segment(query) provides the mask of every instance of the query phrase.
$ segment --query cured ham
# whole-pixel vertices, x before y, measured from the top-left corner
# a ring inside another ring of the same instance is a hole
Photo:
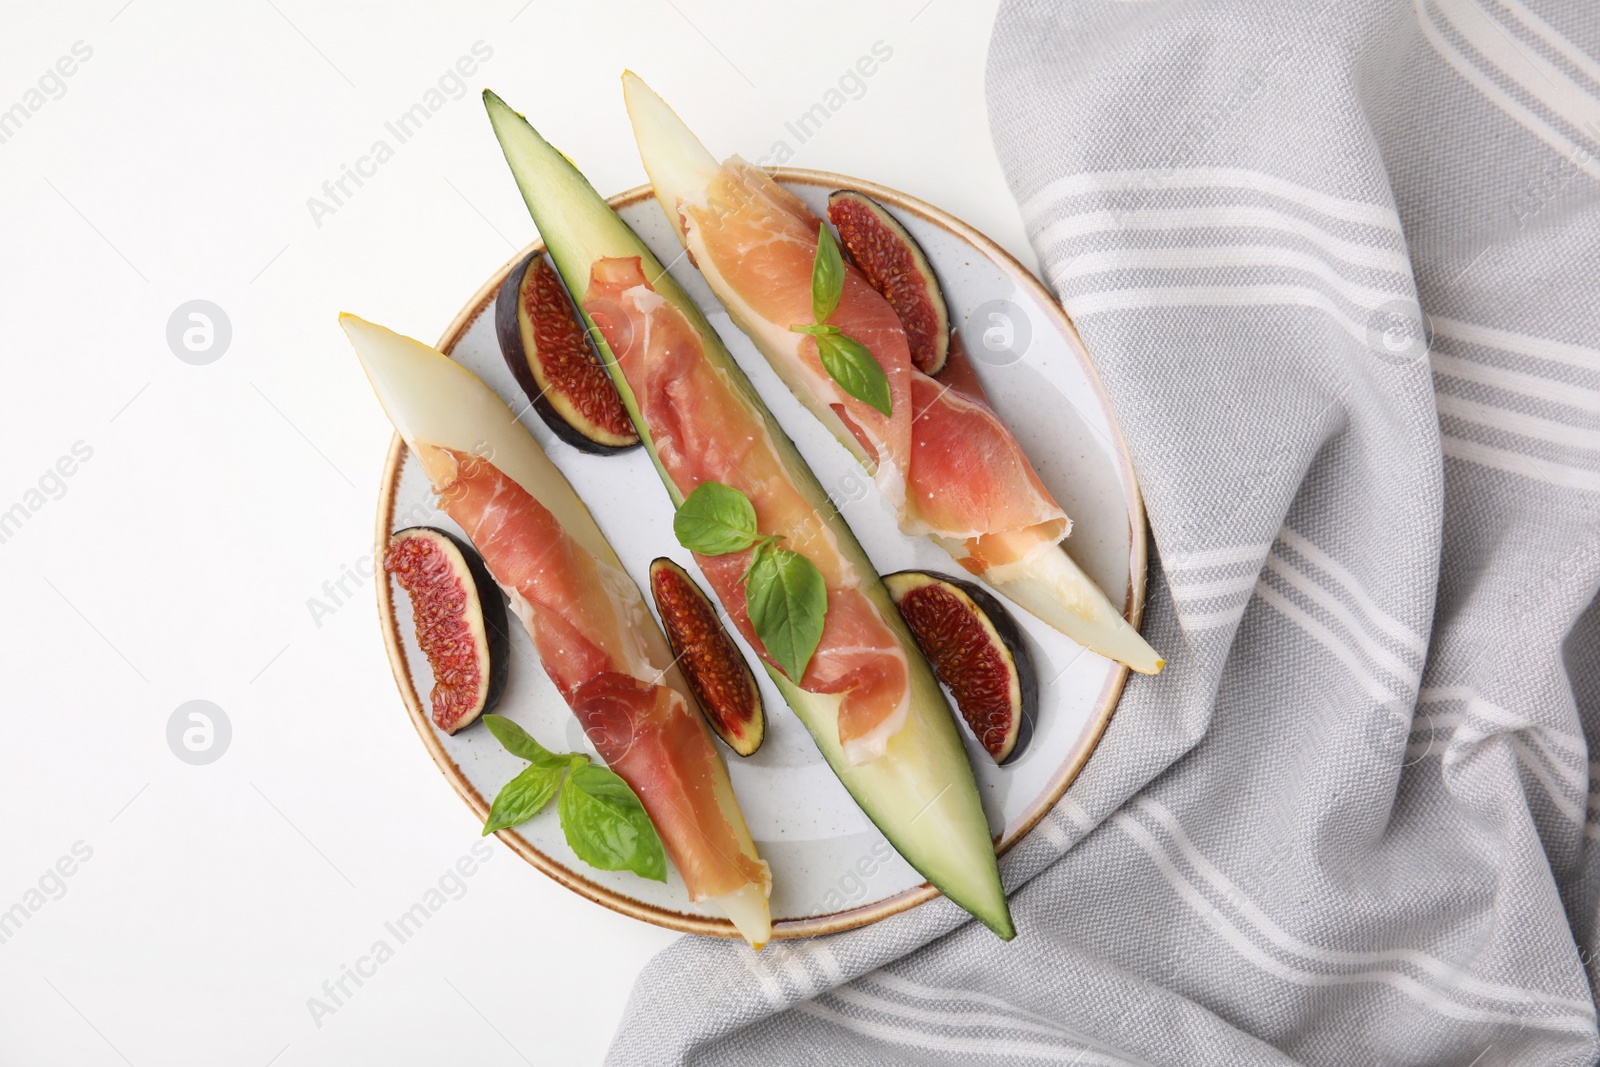
[[[1044,546],[1061,541],[1070,526],[1016,442],[981,398],[935,380],[913,367],[905,331],[893,309],[857,269],[847,264],[841,300],[828,322],[867,347],[885,371],[892,400],[888,417],[843,390],[823,369],[815,338],[789,329],[789,324],[810,322],[812,268],[821,220],[793,195],[753,167],[735,158],[719,169],[700,200],[679,202],[679,226],[701,272],[720,279],[740,298],[745,314],[767,325],[762,336],[814,398],[832,412],[854,440],[897,511],[903,531],[963,542],[970,568],[979,572],[1010,558],[990,559],[986,537],[1042,526],[1033,540]]]
[[[417,456],[445,512],[465,530],[524,625],[547,673],[602,758],[636,792],[693,899],[717,903],[753,945],[770,938],[768,866],[758,856],[709,733],[642,598],[570,486],[498,398],[471,373],[429,347],[348,315],[342,321],[388,414]]]
[[[624,75],[625,92],[642,156],[658,198],[691,258],[729,312],[799,399],[868,467],[907,534],[932,536],[964,567],[1071,637],[1148,674],[1160,669],[1163,662],[1058,546],[1072,527],[1015,439],[990,408],[966,363],[933,380],[913,365],[904,328],[890,305],[855,267],[846,263],[841,299],[828,323],[865,346],[886,374],[893,399],[888,417],[847,393],[823,370],[814,337],[790,329],[812,321],[812,268],[823,220],[759,168],[734,157],[719,165],[671,110],[635,76]]]
[[[1015,934],[996,862],[994,840],[960,734],[938,682],[865,553],[809,468],[693,300],[567,158],[494,93],[485,91],[485,106],[517,185],[563,280],[598,333],[607,369],[674,504],[684,501],[683,489],[714,473],[738,481],[755,507],[756,526],[814,564],[828,601],[819,645],[798,683],[768,659],[762,666],[840,781],[897,852],[934,886],[1006,940]],[[729,577],[740,557],[701,559],[718,598],[732,614],[745,614],[745,598]],[[901,724],[896,689],[904,690],[907,711]],[[882,754],[866,758],[876,747],[875,731],[884,734]],[[840,735],[857,742],[847,756]],[[899,652],[882,642],[886,630]]]
[[[998,563],[1014,562],[1013,545],[1024,541],[1040,548],[1058,544],[1070,529],[1070,521],[1045,488],[1025,454],[982,397],[950,383],[938,381],[913,368],[913,405],[909,420],[913,430],[913,451],[908,478],[905,530],[962,542],[966,554],[960,561],[977,574]],[[947,362],[946,374],[956,369]]]
[[[785,352],[786,381],[799,383],[834,413],[900,503],[905,501],[903,477],[911,461],[912,364],[905,334],[892,308],[877,295],[859,271],[847,270],[838,309],[829,321],[873,351],[888,380],[891,400],[889,416],[840,389],[821,364],[815,339],[789,330],[789,325],[812,322],[811,275],[817,244],[817,220],[799,199],[740,161],[706,188],[703,202],[682,208],[704,239],[690,248],[698,268],[741,279],[740,294],[758,320],[770,325],[768,341]],[[801,287],[790,284],[795,277],[805,280]]]
[[[725,799],[725,773],[713,748],[705,742],[699,716],[683,689],[659,682],[667,663],[652,655],[640,636],[653,626],[627,575],[585,553],[538,501],[487,461],[451,452],[457,476],[440,490],[440,507],[462,526],[512,600],[512,605],[532,637],[542,664],[607,764],[641,796],[662,839],[695,899],[718,897],[766,879],[766,868],[729,818],[705,816],[718,812]]]
[[[651,438],[658,463],[681,497],[706,481],[716,481],[742,491],[753,504],[761,533],[782,535],[784,546],[805,555],[818,568],[827,586],[828,602],[821,642],[797,684],[806,692],[839,695],[838,739],[849,763],[859,763],[882,756],[889,740],[906,722],[910,704],[907,657],[897,635],[859,587],[863,577],[844,555],[822,516],[794,483],[759,410],[727,375],[707,358],[701,336],[683,313],[648,284],[639,257],[597,259],[582,304],[616,359]],[[696,555],[696,560],[738,629],[760,656],[771,662],[747,615],[743,576],[750,563],[751,550],[717,556]]]

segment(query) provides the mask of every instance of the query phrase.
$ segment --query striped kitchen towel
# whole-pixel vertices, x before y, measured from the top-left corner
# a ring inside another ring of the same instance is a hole
[[[993,136],[1046,273],[1096,360],[1142,481],[1156,552],[1145,632],[1171,659],[1164,675],[1134,678],[1097,754],[1053,814],[1003,862],[1020,936],[1003,945],[942,900],[852,934],[764,949],[685,938],[642,974],[610,1057],[627,1064],[1299,1064],[1577,1065],[1597,1062],[1593,953],[1600,891],[1600,834],[1591,743],[1600,736],[1600,11],[1591,0],[1318,0],[1314,2],[1009,0],[999,14],[988,70]]]

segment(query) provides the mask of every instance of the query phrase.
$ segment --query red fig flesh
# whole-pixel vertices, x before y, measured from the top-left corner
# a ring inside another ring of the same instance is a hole
[[[651,562],[649,583],[668,638],[679,665],[712,730],[740,756],[750,756],[764,742],[764,706],[753,672],[719,619],[712,604],[685,570],[664,556]]]
[[[503,357],[540,416],[561,439],[584,452],[610,454],[634,448],[640,441],[620,396],[558,273],[545,255],[536,253],[512,269],[501,286],[496,302],[496,330]]]
[[[494,707],[505,689],[509,648],[505,609],[499,590],[473,547],[442,530],[426,527],[401,529],[391,536],[383,561],[384,569],[394,577],[411,599],[417,640],[433,671],[434,685],[430,695],[432,720],[442,731],[452,734]]]
[[[1029,651],[1015,623],[1001,602],[973,583],[923,571],[904,571],[885,576],[884,582],[940,681],[949,688],[963,717],[987,753],[1000,765],[1019,757],[1031,739],[1037,700],[1037,682]]]
[[[945,365],[951,338],[949,312],[937,279],[923,251],[905,228],[879,203],[861,193],[840,189],[829,196],[828,214],[853,262],[892,306],[905,329],[914,365],[928,375],[938,375]]]

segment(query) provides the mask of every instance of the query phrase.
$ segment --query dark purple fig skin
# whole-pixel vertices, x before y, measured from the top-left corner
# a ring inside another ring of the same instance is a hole
[[[998,763],[1002,766],[1012,763],[1020,757],[1031,742],[1038,703],[1038,687],[1036,670],[1025,638],[1006,607],[987,590],[976,584],[947,574],[921,570],[907,570],[885,575],[883,579],[897,605],[901,599],[896,590],[896,579],[916,577],[925,578],[957,589],[968,597],[992,627],[1012,665],[1017,677],[1020,697],[1016,729],[1017,735],[1009,752]]]
[[[488,679],[487,696],[478,717],[493,711],[503,696],[508,683],[510,634],[504,598],[498,583],[494,580],[482,558],[471,544],[448,531],[434,527],[418,526],[404,528],[391,534],[387,545],[394,545],[401,537],[422,536],[443,539],[456,549],[465,563],[477,595],[485,631],[489,662],[485,675]]]
[[[544,254],[536,251],[519,261],[504,278],[497,292],[495,311],[495,330],[500,349],[509,369],[543,421],[562,441],[585,453],[607,455],[629,451],[639,446],[638,440],[625,444],[616,444],[597,440],[567,420],[550,401],[535,377],[529,363],[519,316],[523,280],[534,259]],[[587,335],[585,339],[595,353],[596,360],[601,359]]]

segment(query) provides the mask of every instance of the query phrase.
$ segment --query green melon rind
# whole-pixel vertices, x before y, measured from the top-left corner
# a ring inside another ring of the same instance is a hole
[[[965,748],[943,692],[867,556],[802,457],[701,312],[640,240],[569,161],[494,93],[486,90],[483,97],[496,135],[541,237],[580,307],[587,292],[590,267],[598,258],[638,256],[652,287],[686,316],[701,336],[707,356],[760,411],[795,483],[826,521],[841,550],[866,579],[862,586],[900,639],[910,669],[911,709],[905,726],[889,740],[886,755],[853,767],[846,765],[837,737],[837,697],[806,693],[769,665],[766,670],[853,798],[894,847],[931,884],[1006,941],[1016,934],[999,877],[994,845]],[[585,315],[630,416],[675,506],[683,499],[663,468],[633,393],[603,338]]]

